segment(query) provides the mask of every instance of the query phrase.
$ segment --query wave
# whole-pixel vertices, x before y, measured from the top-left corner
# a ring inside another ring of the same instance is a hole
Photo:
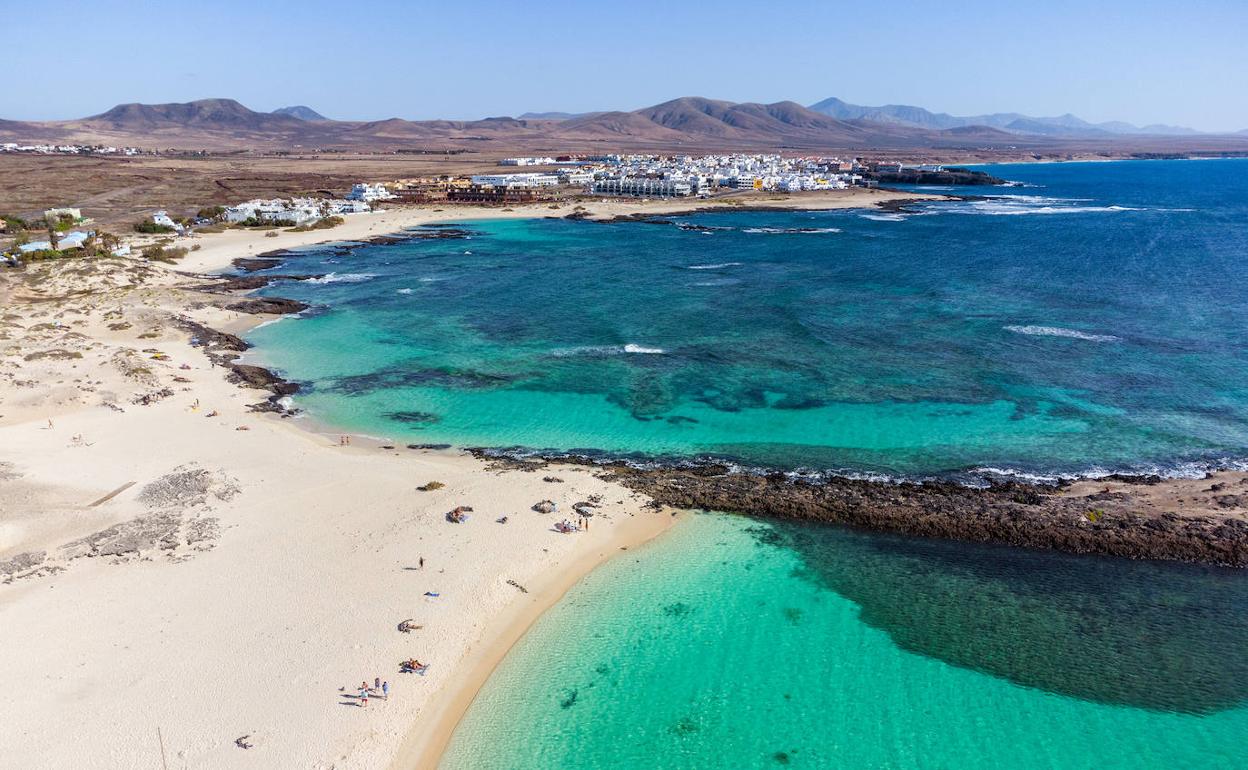
[[[418,281],[424,283],[429,283],[445,281],[450,279],[444,276],[425,276],[418,278]]]
[[[785,469],[742,463],[730,457],[713,454],[701,454],[689,456],[600,450],[560,450],[512,446],[508,447],[474,447],[468,451],[485,456],[523,460],[540,459],[569,461],[591,465],[623,465],[641,470],[672,469],[695,469],[713,466],[730,474],[747,474],[757,476],[781,475],[792,481],[817,485],[837,478],[893,485],[951,482],[967,487],[984,488],[1007,481],[1016,481],[1039,486],[1057,486],[1075,482],[1110,478],[1147,479],[1202,479],[1215,472],[1248,472],[1248,457],[1221,457],[1202,460],[1177,460],[1173,462],[1141,462],[1112,467],[1095,465],[1072,471],[1048,472],[1011,467],[981,466],[964,470],[922,474],[893,473],[849,468],[811,469]]]
[[[859,214],[861,218],[874,221],[879,221],[896,222],[907,220],[907,215],[899,213],[881,213],[871,214]]]
[[[1096,334],[1058,327],[1023,325],[1008,325],[1003,327],[1005,330],[1020,334],[1032,336],[1051,336],[1099,342],[1113,342],[1118,341],[1122,338],[1112,335]]]
[[[673,469],[694,469],[713,466],[729,473],[762,476],[782,475],[792,481],[817,484],[836,479],[847,479],[882,484],[920,484],[928,482],[952,482],[966,487],[984,488],[1007,481],[1015,481],[1041,486],[1054,486],[1087,480],[1097,480],[1111,477],[1139,479],[1202,479],[1215,472],[1248,472],[1248,457],[1220,457],[1201,460],[1177,460],[1173,462],[1143,462],[1111,467],[1092,465],[1078,470],[1051,472],[1010,467],[988,466],[926,474],[907,474],[847,468],[813,469],[807,468],[783,469],[740,462],[731,457],[714,454],[701,454],[688,456],[600,450],[560,450],[512,446],[508,447],[475,447],[468,451],[485,456],[527,460],[535,458],[570,461],[592,465],[609,465],[620,464],[640,470]]]
[[[842,232],[840,228],[828,227],[816,228],[810,227],[788,228],[764,227],[755,227],[753,228],[745,228],[742,232],[757,234],[813,234],[836,233]]]
[[[1147,210],[1141,208],[1118,205],[1089,205],[1093,199],[1085,198],[1063,198],[1047,196],[1014,194],[999,194],[942,208],[941,210],[950,213],[995,216],[1043,215],[1092,213],[1112,213]]]
[[[1053,484],[1118,477],[1140,478],[1155,477],[1166,479],[1203,479],[1210,473],[1223,471],[1242,472],[1248,471],[1248,458],[1222,457],[1208,460],[1194,461],[1177,461],[1170,463],[1135,463],[1113,468],[1093,466],[1078,471],[1046,473],[1009,467],[985,466],[970,469],[967,473],[985,480],[1003,478],[1014,479],[1034,484]]]
[[[347,283],[353,283],[366,281],[377,277],[376,274],[366,273],[349,273],[339,274],[335,272],[331,272],[325,275],[313,278],[304,279],[304,283],[315,284],[326,284],[342,282]]]
[[[403,294],[405,295],[413,293],[413,289],[409,288],[404,288],[397,290],[397,294]]]
[[[742,265],[744,263],[736,262],[726,262],[722,263],[714,263],[694,265],[687,266],[687,269],[694,270],[713,270]]]
[[[629,354],[662,355],[668,353],[665,349],[640,345],[632,343],[619,345],[582,346],[552,350],[550,355],[557,357],[592,356],[608,356]]]
[[[741,279],[731,278],[722,278],[711,280],[694,282],[687,284],[688,286],[699,287],[728,286],[741,283]]]

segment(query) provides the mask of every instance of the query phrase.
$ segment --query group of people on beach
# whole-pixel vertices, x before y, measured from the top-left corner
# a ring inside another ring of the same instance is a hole
[[[568,520],[564,519],[556,523],[554,527],[556,531],[565,534],[583,531],[588,531],[589,527],[589,521],[587,517],[579,517],[575,523]]]
[[[389,686],[388,681],[382,681],[379,677],[375,677],[373,687],[369,686],[366,680],[362,682],[359,688],[358,698],[358,702],[361,707],[367,707],[370,695],[376,697],[378,696],[385,700],[388,700]]]

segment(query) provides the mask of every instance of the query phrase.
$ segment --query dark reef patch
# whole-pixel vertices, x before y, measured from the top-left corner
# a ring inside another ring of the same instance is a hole
[[[791,549],[802,559],[804,576],[859,604],[862,621],[885,632],[903,649],[1027,686],[1087,700],[1172,712],[1207,714],[1238,706],[1248,700],[1248,584],[1240,573],[1220,568],[1157,562],[1139,562],[856,531],[813,524],[777,522],[766,537],[766,543]]]

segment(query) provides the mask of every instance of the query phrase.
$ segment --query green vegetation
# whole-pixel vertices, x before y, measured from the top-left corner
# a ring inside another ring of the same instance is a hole
[[[14,233],[23,232],[30,229],[30,224],[25,220],[19,217],[10,215],[0,215],[0,219],[4,221],[6,228],[9,233]]]
[[[226,208],[219,206],[214,206],[202,208],[198,211],[196,217],[203,219],[219,219],[224,213]]]
[[[344,223],[345,219],[340,216],[331,216],[320,219],[311,224],[305,224],[294,227],[289,231],[294,232],[306,232],[310,231],[330,229]]]
[[[141,256],[150,260],[169,263],[173,263],[187,255],[189,249],[182,247],[170,247],[159,244],[154,244],[142,249]]]
[[[76,223],[75,218],[67,214],[60,214],[54,219],[49,218],[47,224],[50,230],[60,233],[68,232]]]
[[[234,227],[245,228],[275,228],[283,223],[260,219],[253,216],[235,223]]]
[[[134,230],[139,233],[148,234],[170,234],[176,232],[175,228],[165,225],[158,224],[150,221],[143,221],[134,225]]]

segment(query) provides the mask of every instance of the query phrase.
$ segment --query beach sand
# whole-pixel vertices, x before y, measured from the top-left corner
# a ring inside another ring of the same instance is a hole
[[[823,210],[869,207],[911,200],[936,200],[947,196],[908,193],[878,189],[854,188],[846,190],[804,193],[789,195],[745,193],[718,199],[642,199],[610,198],[502,207],[482,207],[446,204],[396,207],[346,217],[344,224],[329,230],[298,232],[275,230],[277,237],[266,237],[264,231],[235,229],[178,240],[176,245],[200,245],[198,249],[179,262],[179,270],[208,272],[226,267],[233,258],[253,256],[277,249],[290,249],[322,242],[360,240],[430,223],[480,219],[562,217],[579,212],[585,219],[602,220],[640,215],[660,215],[698,211],[727,211],[744,208]]]
[[[429,222],[496,217],[567,216],[572,204],[502,209],[407,207],[351,217],[336,229],[267,237],[260,231],[230,231],[190,239],[199,248],[173,267],[130,259],[71,260],[0,272],[0,645],[0,678],[9,688],[0,706],[0,766],[47,768],[357,768],[430,766],[491,669],[537,617],[591,568],[662,533],[674,520],[673,512],[582,467],[502,470],[459,452],[414,449],[356,436],[348,447],[307,420],[248,410],[271,393],[234,384],[191,340],[181,319],[236,333],[266,319],[224,309],[235,298],[203,292],[200,274],[226,268],[232,259],[321,241],[362,239]],[[856,190],[749,202],[751,206],[826,208],[862,206],[916,195]],[[691,204],[728,207],[720,201],[610,201],[581,203],[592,218],[686,211]],[[602,500],[588,532],[564,535],[552,529],[577,501]],[[354,696],[361,681],[388,680],[391,697],[360,706]],[[399,662],[412,656],[432,665],[424,676],[399,673]],[[474,509],[462,525],[446,522],[445,513],[462,504]],[[559,504],[556,513],[539,514],[531,506],[547,498]],[[407,634],[396,629],[406,619],[422,627]],[[431,480],[446,485],[432,492],[416,489]]]
[[[311,423],[248,410],[270,392],[232,385],[178,324],[184,316],[213,328],[239,330],[264,319],[221,309],[234,298],[195,291],[203,281],[133,259],[39,263],[23,271],[0,271],[0,614],[0,678],[11,690],[0,706],[0,765],[48,768],[182,767],[384,767],[424,722],[453,725],[471,692],[534,617],[593,566],[662,532],[673,520],[671,512],[647,507],[645,498],[572,468],[548,483],[540,472],[494,471],[481,461],[453,451],[416,450],[357,437],[349,445],[301,426]],[[575,502],[601,500],[588,532],[564,535],[552,529]],[[354,696],[361,681],[388,680],[391,697],[360,706]],[[399,662],[412,656],[432,665],[424,676],[399,673]],[[450,524],[444,513],[462,504],[474,508],[466,523]],[[545,498],[558,503],[557,512],[541,515],[530,508]],[[421,629],[402,634],[396,626],[407,618]],[[446,485],[428,493],[415,489],[431,480]]]

